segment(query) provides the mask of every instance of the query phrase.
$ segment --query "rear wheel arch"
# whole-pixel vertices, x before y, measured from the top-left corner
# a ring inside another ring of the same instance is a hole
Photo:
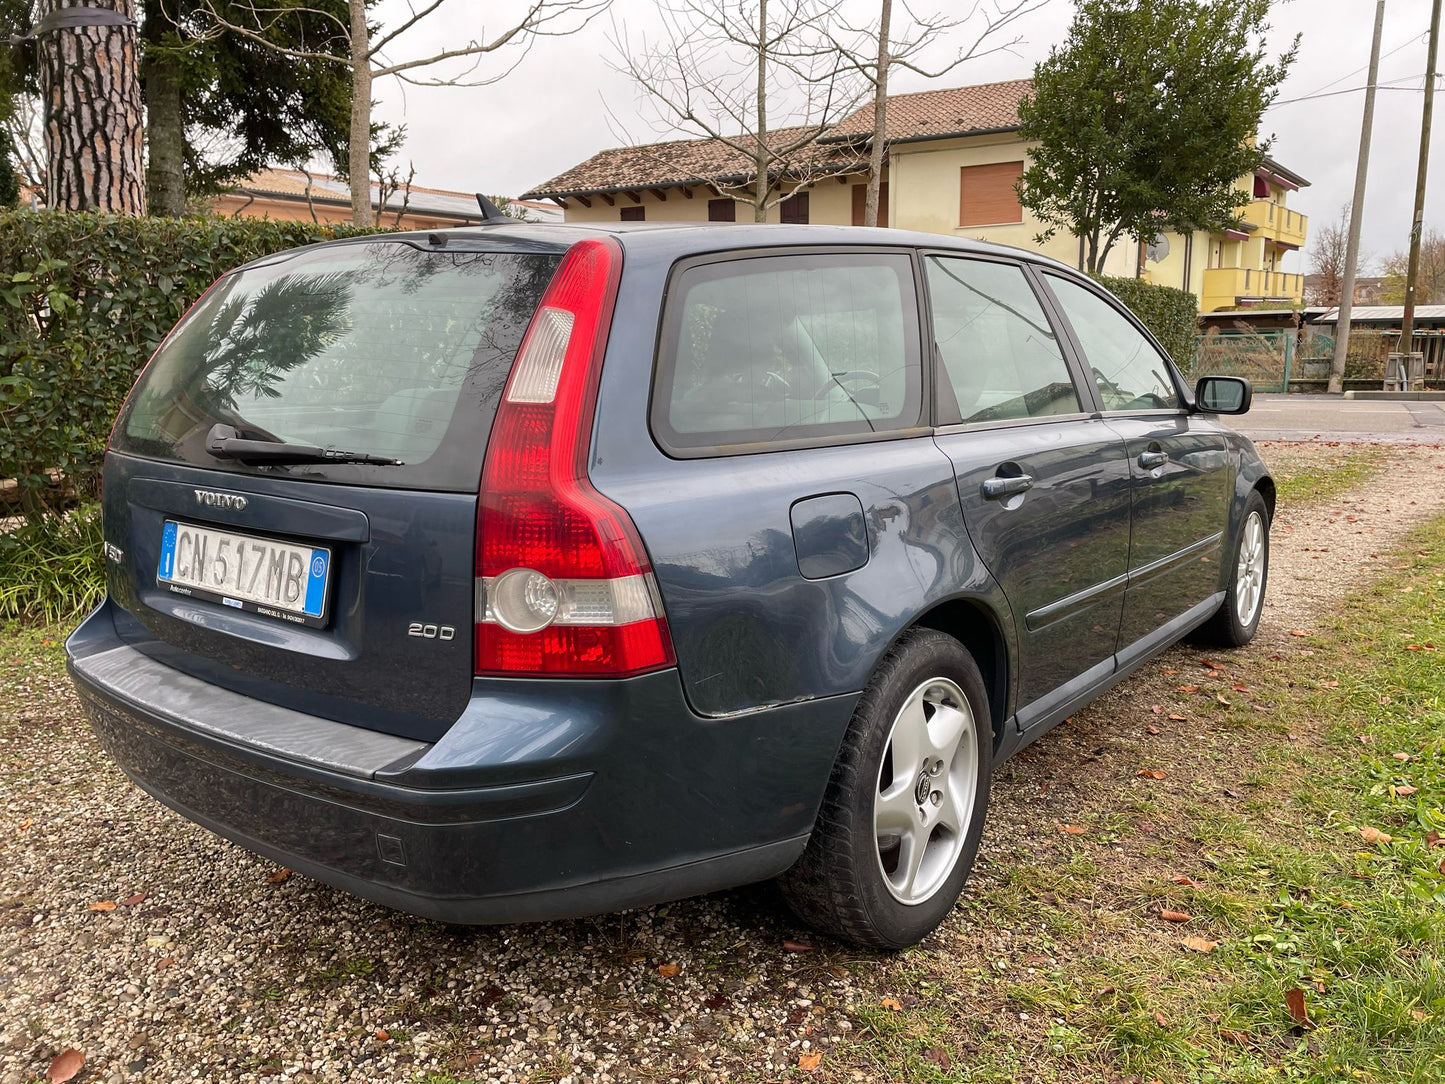
[[[1274,481],[1270,476],[1266,475],[1259,479],[1253,488],[1259,492],[1264,500],[1271,522],[1275,516],[1277,489]]]
[[[995,752],[1005,732],[1010,683],[1011,665],[1008,647],[995,614],[978,599],[956,598],[939,603],[916,619],[912,627],[929,628],[943,633],[957,640],[969,651],[980,671],[988,694]]]

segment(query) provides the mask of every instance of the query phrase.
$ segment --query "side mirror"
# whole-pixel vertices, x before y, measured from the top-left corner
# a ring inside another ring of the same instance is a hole
[[[1252,385],[1247,379],[1229,376],[1205,376],[1197,382],[1195,393],[1196,409],[1202,412],[1226,415],[1237,415],[1246,413],[1250,408],[1252,400]]]

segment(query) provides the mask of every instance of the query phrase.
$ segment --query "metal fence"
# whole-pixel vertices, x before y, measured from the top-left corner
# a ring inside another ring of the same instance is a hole
[[[1287,391],[1299,338],[1293,329],[1253,331],[1219,331],[1197,337],[1191,376],[1222,375],[1247,377],[1257,391],[1276,392]]]

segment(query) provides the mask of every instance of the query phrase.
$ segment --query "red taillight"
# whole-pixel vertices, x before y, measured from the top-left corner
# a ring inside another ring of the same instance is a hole
[[[572,676],[624,676],[672,665],[674,654],[644,547],[626,512],[593,488],[586,473],[596,389],[621,267],[621,249],[611,240],[585,240],[569,248],[525,334],[491,429],[479,496],[477,559],[476,669],[478,673]]]

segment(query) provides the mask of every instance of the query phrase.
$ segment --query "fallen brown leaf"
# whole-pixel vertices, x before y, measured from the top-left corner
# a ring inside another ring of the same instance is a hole
[[[287,867],[281,867],[267,876],[268,883],[273,884],[279,884],[284,882],[291,876],[293,871]]]
[[[1158,735],[1162,733],[1160,729],[1152,725],[1146,726],[1146,732],[1151,735]]]
[[[1246,684],[1237,681],[1230,686],[1233,691],[1242,693],[1250,691],[1250,687]]]
[[[1408,784],[1393,786],[1390,788],[1393,795],[1399,797],[1407,797],[1416,793],[1418,788]]]
[[[665,963],[658,966],[657,970],[662,977],[667,978],[672,978],[677,976],[681,970],[680,965],[673,963]]]
[[[1188,694],[1198,694],[1201,690],[1201,686],[1194,684],[1185,684],[1177,686],[1178,691]]]
[[[1206,658],[1199,660],[1199,665],[1205,669],[1218,670],[1225,668],[1221,665]]]
[[[118,905],[114,901],[110,900],[96,901],[89,904],[89,911],[106,912],[114,911]]]
[[[1210,953],[1218,946],[1218,942],[1201,937],[1193,936],[1184,939],[1181,943],[1187,950],[1203,954]]]
[[[46,1072],[46,1078],[54,1084],[62,1084],[73,1079],[80,1071],[85,1061],[85,1055],[80,1051],[74,1048],[68,1048],[54,1058]]]
[[[1222,1038],[1236,1043],[1242,1046],[1246,1046],[1250,1045],[1250,1039],[1247,1034],[1234,1030],[1221,1028],[1218,1033]]]
[[[1204,887],[1202,883],[1186,875],[1176,875],[1170,878],[1171,882],[1177,884],[1195,888],[1199,888]]]
[[[1164,771],[1155,769],[1144,769],[1140,768],[1136,774],[1141,777],[1146,777],[1157,780],[1162,780],[1168,776]]]
[[[1339,687],[1340,683],[1338,680],[1327,680],[1320,683],[1321,687],[1328,688],[1335,688]]]
[[[1285,992],[1285,1007],[1290,1017],[1299,1025],[1304,1025],[1308,1023],[1308,1016],[1304,990],[1297,988],[1293,988]]]
[[[1309,635],[1307,631],[1298,629],[1290,629],[1290,635],[1298,637],[1304,637]]]
[[[1176,911],[1168,909],[1162,909],[1158,916],[1165,921],[1176,923],[1184,923],[1190,921],[1191,917],[1188,913]]]
[[[1187,716],[1179,713],[1169,713],[1168,718],[1172,721],[1187,721]]]
[[[1150,706],[1150,710],[1153,714],[1158,715],[1163,713],[1163,709],[1161,705],[1155,704]]]
[[[925,1058],[945,1071],[951,1069],[951,1058],[946,1049],[939,1047],[932,1047],[925,1054]]]
[[[1389,843],[1393,840],[1392,836],[1372,826],[1365,826],[1360,828],[1360,834],[1363,840],[1368,843]]]
[[[1410,1010],[1410,1015],[1413,1020],[1417,1022],[1422,1022],[1429,1019],[1429,1014],[1421,1010],[1415,1009]]]
[[[157,970],[163,970],[174,964],[174,957],[168,956],[158,960],[156,967]]]
[[[1156,1022],[1160,1028],[1166,1028],[1169,1026],[1167,1017],[1160,1011],[1156,1010],[1153,1015]],[[1159,1084],[1156,1080],[1150,1084]]]
[[[384,1043],[389,1042],[391,1037],[385,1029],[381,1028],[377,1028],[374,1033],[376,1039],[380,1042]]]
[[[894,1012],[902,1011],[902,1005],[898,1000],[890,996],[882,999],[880,1004],[884,1008]]]
[[[816,1051],[801,1053],[798,1059],[797,1065],[800,1070],[806,1072],[812,1072],[818,1069],[821,1063],[823,1053]]]
[[[782,947],[786,952],[801,953],[814,951],[814,946],[810,943],[802,941],[792,940],[786,940],[782,943]]]
[[[27,817],[18,825],[18,831],[26,831],[33,823],[33,818]]]
[[[1070,824],[1059,825],[1059,831],[1069,834],[1076,835],[1087,834],[1087,828]]]
[[[1161,668],[1161,672],[1167,675],[1171,675],[1179,673],[1179,670],[1175,668]]]
[[[131,907],[137,906],[147,898],[148,894],[144,892],[138,892],[120,901],[122,906]]]
[[[1403,762],[1408,762],[1411,758],[1411,754],[1404,752],[1396,752],[1392,754],[1393,759]]]

